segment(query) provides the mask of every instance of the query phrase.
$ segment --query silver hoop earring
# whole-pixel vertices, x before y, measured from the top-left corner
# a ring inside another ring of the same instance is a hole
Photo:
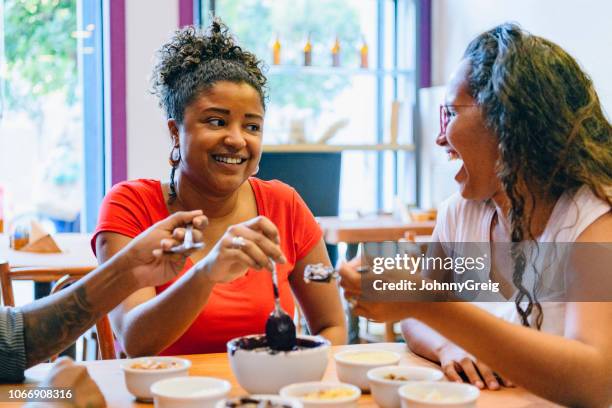
[[[170,161],[172,166],[170,176],[169,195],[171,199],[175,199],[177,197],[176,188],[175,177],[175,173],[181,159],[179,146],[175,146],[171,152]]]

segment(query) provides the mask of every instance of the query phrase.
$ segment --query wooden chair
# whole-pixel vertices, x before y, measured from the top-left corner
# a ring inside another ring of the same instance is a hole
[[[22,267],[10,268],[8,262],[0,261],[0,285],[2,296],[4,306],[15,306],[12,281],[57,282],[52,292],[54,293],[68,285],[83,277],[93,269],[90,267],[73,267],[69,268],[55,267]],[[114,339],[108,316],[104,315],[96,324],[97,336],[98,343],[101,359],[115,359]]]

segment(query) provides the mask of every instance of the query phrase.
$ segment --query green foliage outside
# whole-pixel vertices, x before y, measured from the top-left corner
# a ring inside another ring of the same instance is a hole
[[[31,118],[31,123],[22,127],[28,132],[34,131],[35,139],[28,133],[23,139],[30,141],[28,147],[29,154],[35,157],[33,179],[27,180],[36,188],[36,194],[19,198],[37,206],[37,210],[49,216],[70,221],[78,215],[82,191],[79,183],[82,175],[82,135],[79,130],[80,121],[77,91],[79,87],[77,52],[77,0],[1,0],[3,4],[2,13],[5,70],[3,79],[4,109],[10,113],[6,119],[13,122],[24,112]],[[61,124],[58,128],[57,121],[50,121],[50,115],[61,115]],[[71,216],[65,215],[70,211],[74,212]]]
[[[4,40],[6,63],[5,100],[8,109],[28,112],[33,119],[42,120],[41,96],[56,93],[62,94],[68,106],[74,104],[78,78],[77,71],[77,40],[73,36],[77,26],[76,2],[72,0],[4,0]]]
[[[308,34],[314,47],[313,66],[331,66],[331,47],[337,35],[341,43],[342,66],[357,66],[361,34],[357,11],[345,0],[322,0],[318,1],[304,0],[216,0],[217,14],[229,27],[232,33],[238,38],[240,45],[253,52],[260,58],[271,64],[272,44],[278,34],[282,47],[282,64],[303,65],[303,50]],[[331,100],[350,84],[350,78],[334,73],[332,68],[329,74],[308,74],[306,68],[301,76],[293,72],[283,72],[282,66],[279,70],[273,69],[268,73],[271,104],[311,109],[316,113],[320,111],[322,103]],[[288,61],[289,54],[293,54],[293,58]]]

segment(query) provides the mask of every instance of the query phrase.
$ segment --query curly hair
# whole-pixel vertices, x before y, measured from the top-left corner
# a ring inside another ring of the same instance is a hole
[[[236,83],[246,83],[252,86],[260,96],[262,105],[265,110],[267,80],[262,71],[264,63],[254,55],[238,46],[225,25],[217,17],[205,33],[192,26],[177,30],[172,38],[158,50],[156,62],[151,80],[152,86],[151,92],[158,97],[160,106],[164,109],[167,117],[182,123],[185,108],[200,94],[207,91],[218,81],[228,81]]]
[[[527,262],[520,243],[524,241],[535,241],[530,228],[533,208],[536,196],[557,200],[564,192],[572,193],[582,186],[588,186],[599,199],[612,203],[612,126],[605,116],[591,80],[574,59],[556,44],[522,30],[519,25],[506,23],[481,34],[469,44],[464,54],[471,66],[468,81],[469,91],[483,111],[486,125],[498,138],[500,156],[497,165],[497,172],[511,205],[510,213],[513,267],[513,282],[518,291],[515,303],[523,324],[529,326],[528,319],[534,308],[536,325],[539,329],[543,320],[542,310],[537,298],[537,283],[531,291],[524,287],[523,278]],[[526,300],[529,305],[524,309],[520,304]]]

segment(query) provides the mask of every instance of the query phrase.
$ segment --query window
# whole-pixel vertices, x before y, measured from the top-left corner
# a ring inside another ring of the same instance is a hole
[[[226,23],[241,45],[253,52],[268,64],[269,100],[266,116],[265,145],[317,143],[324,139],[327,144],[343,146],[340,203],[340,214],[392,209],[394,195],[400,195],[404,201],[415,201],[414,186],[416,178],[411,115],[415,101],[415,13],[413,0],[245,0],[239,1],[218,0],[200,4],[203,11],[208,7]],[[401,101],[399,127],[396,141],[391,136],[391,114],[394,101]],[[332,66],[332,48],[337,40],[340,46],[340,66]],[[304,67],[304,48],[308,42],[312,47],[312,65]],[[273,49],[275,42],[280,43],[280,64],[273,65]],[[361,50],[366,45],[368,68],[361,67]]]
[[[90,191],[93,184],[102,182],[91,169],[92,163],[102,163],[102,151],[92,147],[101,136],[100,125],[96,118],[101,116],[101,105],[96,102],[102,96],[96,94],[96,90],[101,89],[100,27],[101,3],[72,0],[0,0],[1,21],[0,30],[1,92],[0,155],[0,184],[4,191],[5,217],[16,221],[23,217],[38,217],[48,221],[49,229],[61,231],[78,231],[83,217],[86,190]],[[95,222],[98,208],[92,208],[90,219]],[[83,171],[87,157],[88,172]]]

